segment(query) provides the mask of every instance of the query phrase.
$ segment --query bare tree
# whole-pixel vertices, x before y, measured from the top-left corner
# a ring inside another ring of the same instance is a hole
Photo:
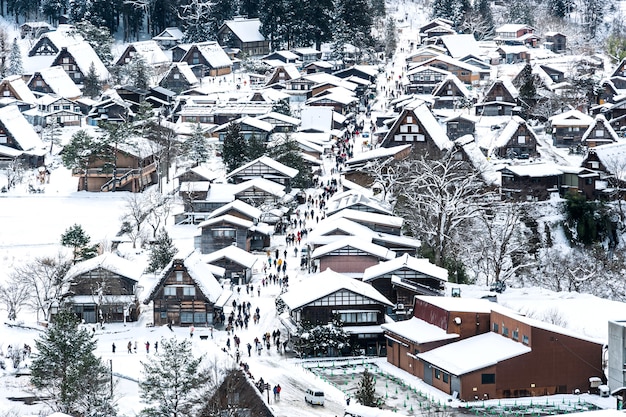
[[[438,159],[430,159],[426,156],[404,162],[409,165],[406,172],[411,173],[409,180],[399,193],[397,211],[403,216],[412,235],[417,237],[432,250],[435,264],[442,266],[448,254],[448,247],[455,234],[480,212],[484,207],[493,200],[493,193],[486,188],[478,172],[457,156],[459,151],[453,151]]]
[[[172,200],[170,196],[155,192],[146,193],[146,197],[149,201],[150,210],[146,218],[146,222],[152,229],[152,237],[155,238],[162,224],[166,223],[167,218],[170,214],[172,206]]]
[[[383,200],[393,204],[398,195],[400,190],[406,183],[407,178],[406,175],[409,165],[405,162],[395,160],[392,156],[384,160],[380,159],[369,162],[359,171],[371,178],[373,183],[381,187],[383,192]]]
[[[137,241],[142,234],[142,227],[149,215],[150,209],[149,199],[142,193],[132,193],[125,198],[126,206],[126,213],[120,218],[123,222],[121,231],[127,234],[132,239],[133,248],[135,248]]]
[[[17,315],[31,296],[29,287],[23,280],[15,276],[11,276],[8,282],[4,285],[0,287],[0,302],[5,305],[8,315],[8,319],[13,321],[17,319]]]
[[[30,262],[17,267],[14,270],[11,274],[11,279],[22,281],[27,287],[30,293],[28,304],[37,314],[38,321],[41,314],[45,320],[49,320],[51,308],[62,301],[66,290],[66,283],[65,276],[73,262],[59,253],[56,257],[39,257]]]

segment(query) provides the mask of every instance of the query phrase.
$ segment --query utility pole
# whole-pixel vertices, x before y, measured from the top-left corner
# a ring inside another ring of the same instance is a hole
[[[113,372],[112,363],[112,359],[109,360],[110,364],[110,393],[112,399],[113,397]]]

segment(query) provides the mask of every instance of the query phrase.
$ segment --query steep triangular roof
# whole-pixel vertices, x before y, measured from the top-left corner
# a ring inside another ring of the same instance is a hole
[[[73,57],[82,74],[86,76],[92,63],[94,64],[95,71],[100,81],[107,81],[110,77],[110,73],[104,64],[89,43],[85,42],[81,42],[81,43],[69,45],[61,49],[59,52],[60,55],[65,49]],[[57,60],[58,56],[54,59]]]
[[[107,253],[79,262],[73,265],[68,271],[65,276],[66,280],[70,281],[76,277],[85,273],[91,271],[101,268],[122,276],[135,281],[139,281],[143,271],[143,266],[139,263],[122,258],[113,253]]]
[[[223,26],[227,26],[241,42],[245,43],[252,42],[261,42],[265,41],[265,37],[260,33],[261,23],[258,18],[254,19],[250,19],[236,18],[238,19],[224,21]]]
[[[61,66],[55,66],[41,69],[39,73],[45,82],[55,95],[65,98],[76,98],[81,96],[82,94],[80,90]],[[36,72],[31,79],[32,80],[37,74]]]
[[[316,248],[311,255],[311,259],[317,259],[327,254],[342,248],[350,247],[372,255],[378,258],[390,260],[396,257],[396,253],[384,247],[371,242],[371,237],[367,238],[362,236],[356,237],[350,236]]]
[[[0,108],[0,123],[5,130],[9,133],[18,144],[21,150],[27,152],[40,150],[44,145],[39,136],[34,130],[31,124],[27,121],[16,105],[9,105]]]
[[[598,142],[616,142],[620,139],[617,134],[611,125],[602,114],[598,114],[595,118],[594,122],[590,124],[588,128],[583,135],[581,139],[582,144],[592,140]],[[593,133],[600,129],[605,133],[602,137],[596,137]]]
[[[258,257],[238,247],[231,245],[211,253],[202,256],[204,262],[209,263],[213,263],[218,260],[224,258],[228,259],[236,263],[248,268],[252,268],[254,264],[258,261]]]
[[[366,282],[370,281],[378,277],[398,270],[402,268],[407,268],[442,281],[448,282],[448,272],[446,269],[433,264],[427,258],[416,258],[406,254],[394,259],[377,264],[366,268],[363,274],[363,281]]]
[[[269,168],[275,171],[279,174],[283,175],[289,178],[293,178],[298,175],[298,170],[287,166],[267,156],[262,156],[234,170],[227,174],[227,178],[231,178],[238,175],[252,167],[256,165],[264,165]]]
[[[424,101],[405,106],[404,108],[383,140],[383,142],[389,141],[392,136],[396,134],[406,116],[410,114],[414,116],[418,124],[422,126],[424,130],[437,147],[441,150],[448,150],[453,147],[453,143],[448,137],[444,129],[438,122]]]

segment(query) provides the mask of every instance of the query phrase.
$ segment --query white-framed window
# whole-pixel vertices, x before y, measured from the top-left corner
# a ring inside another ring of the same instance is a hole
[[[599,162],[597,161],[590,161],[590,168],[593,169],[599,169]]]
[[[496,101],[503,101],[503,96],[496,96]]]
[[[406,122],[409,123],[413,123],[413,119],[412,116],[407,116],[406,118]]]
[[[195,296],[195,287],[183,287],[183,295],[186,296]]]
[[[177,283],[178,282],[182,282],[183,280],[183,271],[175,271],[175,275]]]
[[[420,142],[425,142],[425,135],[422,134],[418,134],[414,136],[414,140]]]
[[[525,144],[526,142],[526,137],[522,135],[519,135],[517,139],[517,143],[520,144]]]
[[[177,80],[180,79],[180,74],[176,73],[174,74],[173,75],[173,79]]]
[[[600,129],[599,129],[595,131],[595,136],[598,137],[604,137],[604,130]]]
[[[176,287],[171,286],[168,286],[164,287],[164,296],[176,296]]]

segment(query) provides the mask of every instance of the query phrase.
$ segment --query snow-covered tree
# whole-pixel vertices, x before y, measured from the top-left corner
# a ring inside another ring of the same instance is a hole
[[[203,356],[195,357],[192,352],[192,346],[189,340],[180,340],[172,339],[161,339],[158,352],[147,361],[142,361],[142,377],[139,383],[142,401],[148,405],[140,413],[147,417],[191,417],[197,415],[197,411],[202,405],[205,391],[210,388],[212,380],[208,371],[203,366]]]
[[[205,131],[198,122],[194,128],[190,137],[186,139],[182,146],[182,154],[188,159],[194,162],[195,166],[207,161],[211,155],[208,145],[207,139],[205,135]]]
[[[89,67],[88,71],[83,81],[83,94],[88,97],[93,98],[97,97],[100,93],[102,88],[98,73],[97,74],[96,69],[94,63],[92,62]]]
[[[64,148],[61,158],[64,166],[73,171],[79,171],[83,173],[84,183],[83,189],[88,190],[88,176],[86,173],[90,162],[94,159],[100,157],[103,153],[103,144],[101,140],[93,137],[85,130],[80,130],[73,134],[69,143]]]
[[[46,140],[50,142],[50,153],[52,156],[54,145],[61,145],[60,139],[61,131],[61,127],[58,122],[56,118],[52,118],[51,122],[47,124],[44,130],[44,136]]]
[[[385,30],[385,55],[387,58],[391,58],[395,52],[397,45],[397,32],[394,19],[388,17]]]
[[[355,399],[362,405],[369,407],[378,407],[380,399],[376,394],[375,389],[374,377],[366,368],[363,373],[358,383],[357,388],[355,395]]]
[[[172,241],[169,235],[165,229],[161,229],[158,233],[155,241],[152,245],[149,257],[149,264],[146,272],[154,273],[161,270],[173,259],[177,252],[177,250]]]
[[[12,42],[11,51],[8,58],[9,63],[6,74],[9,75],[22,75],[24,71],[23,68],[23,62],[20,48],[16,38]]]
[[[41,392],[40,398],[47,402],[53,410],[70,415],[83,416],[94,416],[115,415],[116,411],[111,393],[109,370],[94,353],[98,344],[91,331],[79,326],[79,321],[74,313],[61,311],[55,318],[54,324],[48,327],[40,338],[35,341],[36,351],[30,368],[32,385]]]
[[[330,323],[323,325],[314,325],[308,322],[303,322],[299,327],[296,341],[294,345],[295,348],[301,356],[311,355],[316,356],[320,355],[327,356],[337,356],[343,351],[350,348],[349,341],[349,337],[343,328],[343,323],[336,317],[334,317]]]
[[[58,22],[60,16],[67,10],[69,5],[67,0],[41,0],[40,7],[42,12],[51,22],[56,23]]]
[[[12,274],[7,282],[0,286],[0,302],[4,305],[8,315],[8,319],[13,321],[17,319],[17,315],[31,297],[30,288],[22,277],[19,277],[14,274]]]
[[[7,75],[7,62],[9,58],[9,55],[11,51],[11,45],[6,27],[0,27],[0,75],[3,77]]]
[[[184,34],[183,42],[190,43],[202,42],[213,39],[215,35],[211,30],[211,23],[213,2],[208,0],[191,0],[186,4],[180,6],[178,16],[181,21]]]
[[[79,20],[75,25],[74,33],[81,35],[85,41],[89,43],[104,64],[109,65],[113,59],[111,48],[113,43],[113,38],[111,35],[111,30],[107,27],[105,27],[94,24],[90,21],[84,20]]]
[[[248,161],[246,152],[247,144],[240,132],[240,126],[235,123],[230,123],[227,130],[223,143],[222,152],[222,156],[227,172],[229,172],[243,165]]]
[[[307,188],[312,186],[312,176],[311,171],[305,162],[302,156],[297,142],[289,136],[283,137],[285,138],[275,140],[269,148],[267,154],[268,156],[289,167],[296,169],[299,173],[290,182],[291,187],[300,188]]]
[[[272,106],[272,111],[278,113],[288,116],[291,116],[291,108],[288,99],[283,99],[275,102]]]
[[[85,231],[80,224],[75,224],[64,231],[61,237],[61,244],[64,246],[73,248],[73,252],[74,260],[76,261],[80,259],[80,255],[83,249],[89,245],[90,241],[90,237]]]
[[[448,248],[456,233],[468,223],[489,201],[490,192],[486,189],[479,173],[468,164],[455,156],[457,151],[449,152],[440,159],[430,159],[427,155],[405,161],[411,176],[399,193],[396,209],[405,219],[408,229],[413,236],[422,240],[422,244],[432,252],[433,260],[438,266],[444,266],[448,252]]]
[[[146,60],[142,55],[136,54],[123,68],[122,72],[123,74],[124,83],[146,91],[150,86],[150,81],[152,73],[152,67],[148,64]]]

